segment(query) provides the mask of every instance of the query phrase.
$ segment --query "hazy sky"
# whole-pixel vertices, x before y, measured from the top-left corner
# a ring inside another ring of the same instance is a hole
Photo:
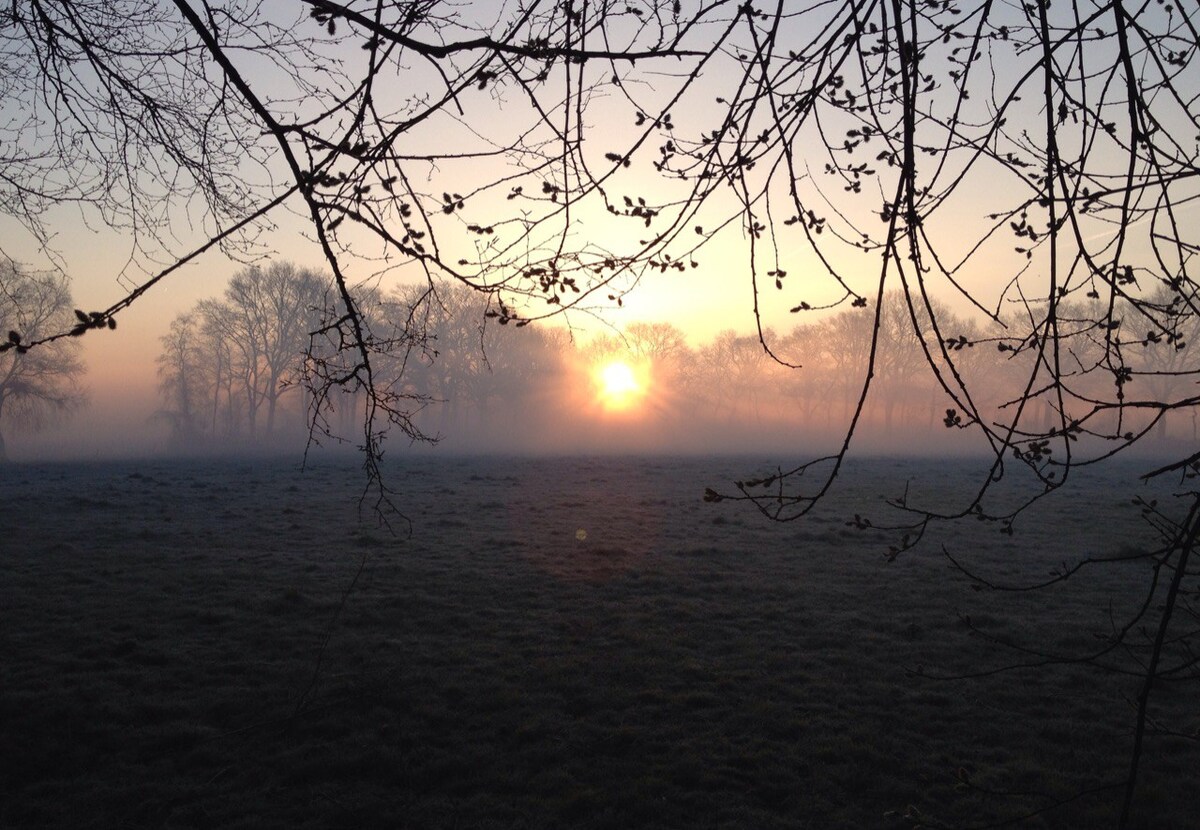
[[[744,227],[734,197],[683,221],[690,237],[693,222],[700,238],[735,216],[695,258],[699,267],[661,273],[649,269],[619,308],[599,294],[589,307],[600,314],[600,322],[581,312],[546,325],[571,324],[580,340],[639,321],[666,321],[683,330],[692,347],[701,347],[721,331],[753,332],[755,297],[748,277],[752,253],[760,278],[761,323],[785,334],[800,318],[787,311],[801,301],[816,305],[842,299],[837,281],[830,279],[798,229],[785,229],[781,220],[792,208],[764,206],[793,185],[830,220],[824,242],[840,234],[846,238],[823,249],[854,290],[873,300],[882,253],[856,251],[855,222],[877,234],[887,225],[878,210],[896,176],[874,153],[879,143],[862,146],[861,157],[882,170],[877,178],[867,174],[865,192],[842,197],[842,180],[821,169],[850,119],[836,108],[822,125],[826,135],[806,126],[789,140],[812,142],[796,150],[801,167],[771,180],[753,209],[770,224],[755,246]],[[118,330],[91,332],[83,340],[91,407],[63,426],[33,438],[10,435],[13,454],[63,449],[73,454],[138,449],[156,441],[146,422],[159,405],[155,359],[171,320],[205,298],[220,297],[230,277],[245,264],[214,250],[180,270],[118,316]],[[55,261],[72,277],[76,305],[86,311],[110,307],[133,284],[171,260],[160,249],[135,254],[131,237],[107,229],[101,216],[64,204],[49,215]],[[499,91],[481,86],[463,92],[464,115],[434,119],[414,133],[404,152],[502,146],[534,111],[515,88]],[[585,112],[583,152],[603,157],[603,142],[621,143],[626,137],[613,123],[634,131],[634,114],[655,113],[687,73],[629,74],[620,86],[608,83],[609,68],[586,67],[596,85]],[[985,215],[1030,194],[1019,172],[1001,167],[958,188],[926,230],[946,262],[955,264],[994,221]],[[671,109],[678,136],[698,136],[721,121],[726,111],[719,97],[734,93],[737,61],[728,54],[706,68],[694,92]],[[987,241],[975,267],[957,276],[990,309],[1025,261],[1005,232]],[[617,206],[644,187],[652,202],[693,186],[683,180],[646,174],[667,133],[648,138],[629,170],[614,169],[604,198]],[[295,204],[273,213],[274,228],[261,238],[258,254],[327,271]],[[579,208],[568,242],[581,248],[618,249],[642,224],[594,206]],[[440,159],[438,164],[413,163],[407,174],[425,176],[416,186],[434,199],[441,190],[470,192],[480,174],[503,178],[473,159]],[[168,248],[178,256],[205,238],[210,220],[195,206],[177,211]],[[784,22],[780,40],[804,49],[830,10],[821,4],[795,9],[796,18]],[[924,99],[932,111],[962,106],[968,118],[986,124],[993,113],[988,94],[960,101],[951,83]],[[340,260],[351,283],[370,278],[378,268],[379,249],[345,231],[350,246],[366,256],[345,255]],[[37,267],[48,259],[10,219],[0,218],[0,231],[7,254]],[[419,60],[398,68],[406,82],[379,93],[401,95],[424,84],[439,95],[444,81]],[[986,45],[1000,57],[982,74],[980,84],[1017,70],[1006,38]],[[302,109],[309,97],[290,97],[266,66],[254,66],[254,81],[263,90]],[[494,204],[513,215],[502,186],[484,193],[464,212],[463,225]],[[424,273],[411,265],[388,273],[383,288],[424,280]],[[931,280],[932,291],[959,314],[968,307],[947,284]],[[934,186],[954,177],[953,162],[944,169],[933,164],[920,168]],[[355,43],[343,47],[350,78],[366,53]],[[947,71],[954,44],[929,58],[929,71]],[[781,292],[764,276],[773,261],[789,272]],[[1009,115],[1036,123],[1041,105],[1033,100]],[[559,107],[558,88],[548,84],[541,105]],[[323,27],[306,19],[299,26],[307,35],[320,34]],[[270,5],[266,13],[293,14],[292,6]],[[776,175],[770,163],[762,163],[753,176]],[[552,248],[553,234],[534,243]],[[743,184],[749,193],[768,179]],[[803,363],[805,354],[780,356]],[[540,171],[520,181],[536,184]]]

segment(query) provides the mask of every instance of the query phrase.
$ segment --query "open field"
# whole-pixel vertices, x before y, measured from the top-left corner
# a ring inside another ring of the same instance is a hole
[[[981,523],[957,524],[891,565],[882,558],[891,537],[845,524],[913,481],[909,498],[959,492],[980,474],[968,462],[860,461],[825,511],[799,524],[772,525],[742,505],[702,503],[702,489],[765,470],[757,459],[482,459],[421,457],[393,465],[390,479],[414,525],[411,539],[392,535],[354,508],[363,475],[354,464],[318,464],[303,474],[279,461],[25,465],[0,469],[0,827],[822,828],[911,826],[918,812],[933,826],[975,826],[1040,808],[1123,775],[1130,742],[1132,680],[1075,666],[957,681],[923,679],[912,671],[966,672],[1010,662],[1015,656],[970,634],[959,613],[987,631],[1047,648],[1089,648],[1150,574],[1144,565],[1110,567],[1049,592],[1016,595],[972,591],[939,554],[942,542],[996,575],[1037,580],[1063,559],[1135,549],[1145,538],[1128,481],[1090,479],[1020,523],[1012,539]],[[1155,736],[1137,809],[1141,828],[1197,827],[1200,747]],[[1028,827],[1101,827],[1115,824],[1116,792],[1072,800],[1027,822]],[[1164,689],[1154,713],[1164,722],[1196,728],[1198,703],[1191,687]],[[341,596],[365,561],[357,586],[337,618]],[[955,786],[960,767],[975,786]]]

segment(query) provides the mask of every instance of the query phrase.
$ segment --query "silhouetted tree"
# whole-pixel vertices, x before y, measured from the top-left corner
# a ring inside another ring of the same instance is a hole
[[[467,433],[474,436],[501,437],[521,408],[532,403],[542,386],[557,381],[560,355],[550,350],[541,331],[524,327],[503,326],[488,317],[490,295],[459,285],[438,283],[435,303],[424,303],[424,287],[405,287],[381,307],[381,313],[398,316],[402,322],[415,311],[421,315],[420,329],[423,347],[408,366],[397,367],[396,381],[405,380],[431,397],[425,423],[429,433],[442,436]]]
[[[69,283],[65,276],[48,273],[23,272],[12,261],[0,256],[0,330],[7,335],[0,347],[0,462],[7,459],[3,430],[8,424],[18,428],[37,429],[48,419],[78,408],[86,398],[78,382],[85,369],[79,357],[79,343],[74,340],[59,340],[43,348],[28,350],[24,343],[64,329],[77,320],[73,314]]]
[[[169,420],[174,440],[183,444],[193,444],[199,439],[205,425],[204,412],[210,398],[214,379],[209,375],[206,355],[200,344],[199,324],[194,314],[182,314],[173,320],[167,333],[160,338],[161,351],[158,357],[159,390],[165,404],[160,413]]]
[[[647,363],[650,376],[651,403],[660,419],[669,419],[675,429],[685,429],[700,413],[689,409],[684,403],[699,371],[698,357],[689,345],[683,331],[671,323],[661,322],[635,322],[626,326],[623,333],[627,346],[633,358]]]
[[[757,337],[742,336],[731,330],[718,333],[710,342],[701,346],[698,355],[699,369],[697,379],[707,395],[713,414],[729,423],[745,421],[761,425],[764,416],[763,398],[770,386],[769,375],[776,366],[762,348]]]
[[[859,398],[868,369],[875,333],[871,319],[865,315],[849,309],[845,309],[837,314],[822,321],[817,339],[820,356],[831,372],[834,398],[841,406],[841,422],[847,422],[861,405]]]
[[[1131,341],[1126,345],[1130,379],[1146,386],[1150,391],[1149,398],[1167,405],[1157,415],[1156,433],[1161,438],[1167,437],[1168,420],[1173,412],[1188,415],[1187,437],[1194,443],[1197,439],[1197,408],[1188,403],[1195,398],[1196,371],[1200,368],[1193,345],[1200,337],[1200,315],[1195,315],[1181,297],[1167,286],[1160,286],[1150,297],[1157,312],[1156,325],[1147,327],[1143,334],[1133,329]],[[1136,319],[1138,309],[1128,309]]]
[[[234,346],[227,335],[232,326],[230,319],[231,311],[228,305],[213,297],[198,302],[193,311],[198,320],[198,337],[203,359],[201,366],[209,382],[206,388],[208,400],[207,434],[214,437],[219,435],[234,436],[242,419],[240,403],[242,399],[234,394]]]
[[[252,439],[260,429],[260,414],[265,407],[265,432],[274,432],[278,403],[281,396],[298,380],[300,363],[307,348],[310,334],[317,326],[324,303],[326,281],[316,273],[285,262],[275,262],[265,268],[254,267],[239,272],[232,277],[224,294],[226,310],[221,319],[233,359],[231,368],[244,392],[248,433]]]
[[[168,333],[159,339],[163,349],[159,356],[160,391],[166,405],[162,412],[172,423],[176,440],[187,443],[208,435],[233,438],[243,426],[248,438],[275,433],[279,400],[299,383],[312,329],[316,328],[324,307],[326,284],[319,275],[285,262],[238,272],[231,280],[222,300],[208,299],[174,320]]]
[[[808,514],[833,485],[884,370],[884,297],[895,286],[930,373],[947,396],[946,427],[973,430],[995,459],[987,476],[955,503],[901,505],[911,519],[890,555],[899,556],[921,540],[931,525],[967,518],[989,522],[1005,534],[1028,504],[1064,485],[1078,465],[1099,463],[1139,441],[1166,413],[1197,406],[1194,393],[1160,398],[1132,362],[1147,340],[1180,344],[1180,319],[1200,312],[1192,260],[1198,248],[1194,225],[1185,220],[1198,170],[1193,141],[1200,113],[1187,87],[1198,61],[1196,14],[1170,5],[1132,7],[1117,1],[1008,7],[898,2],[767,13],[748,12],[739,84],[688,159],[693,171],[719,153],[711,168],[740,196],[752,279],[787,291],[801,251],[822,264],[853,305],[865,308],[867,337],[858,348],[857,390],[844,441],[835,454],[741,486],[732,497],[750,500],[771,517],[787,521]],[[1193,555],[1200,528],[1200,495],[1169,515],[1157,505],[1146,510],[1167,536],[1164,546],[1148,546],[1142,557],[1153,569],[1138,610],[1103,633],[1100,651],[1050,657],[1042,665],[1085,663],[1104,668],[1104,657],[1118,650],[1133,655],[1140,676],[1131,763],[1124,782],[1119,824],[1129,825],[1153,689],[1161,682],[1199,679],[1194,658],[1196,568]],[[983,346],[1014,370],[1011,396],[996,408],[962,370],[963,356]],[[995,328],[977,340],[940,315],[931,300],[938,290],[959,296]],[[1013,462],[1031,471],[1040,484],[1017,505],[993,493]],[[855,286],[848,248],[869,253],[877,277],[869,293]],[[972,569],[961,554],[946,553],[981,589],[1022,588]],[[1200,452],[1189,452],[1147,474],[1196,475]],[[1085,559],[1057,574],[1052,583],[1095,563]],[[804,313],[821,305],[800,295],[791,307]],[[1193,379],[1200,367],[1190,363],[1178,376]],[[792,37],[803,20],[812,34]]]

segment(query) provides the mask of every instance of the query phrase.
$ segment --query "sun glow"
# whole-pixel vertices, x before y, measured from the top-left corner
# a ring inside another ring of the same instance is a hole
[[[598,366],[594,371],[594,377],[597,389],[597,396],[604,409],[611,411],[626,411],[634,407],[646,393],[647,379],[644,372],[640,372],[626,362],[620,361],[613,361]]]

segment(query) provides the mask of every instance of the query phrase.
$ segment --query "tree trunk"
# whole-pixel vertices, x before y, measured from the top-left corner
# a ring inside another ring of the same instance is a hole
[[[253,440],[256,436],[257,430],[257,419],[258,409],[261,403],[261,399],[257,395],[257,389],[255,385],[256,379],[247,376],[243,381],[247,404],[247,425],[249,437]]]

